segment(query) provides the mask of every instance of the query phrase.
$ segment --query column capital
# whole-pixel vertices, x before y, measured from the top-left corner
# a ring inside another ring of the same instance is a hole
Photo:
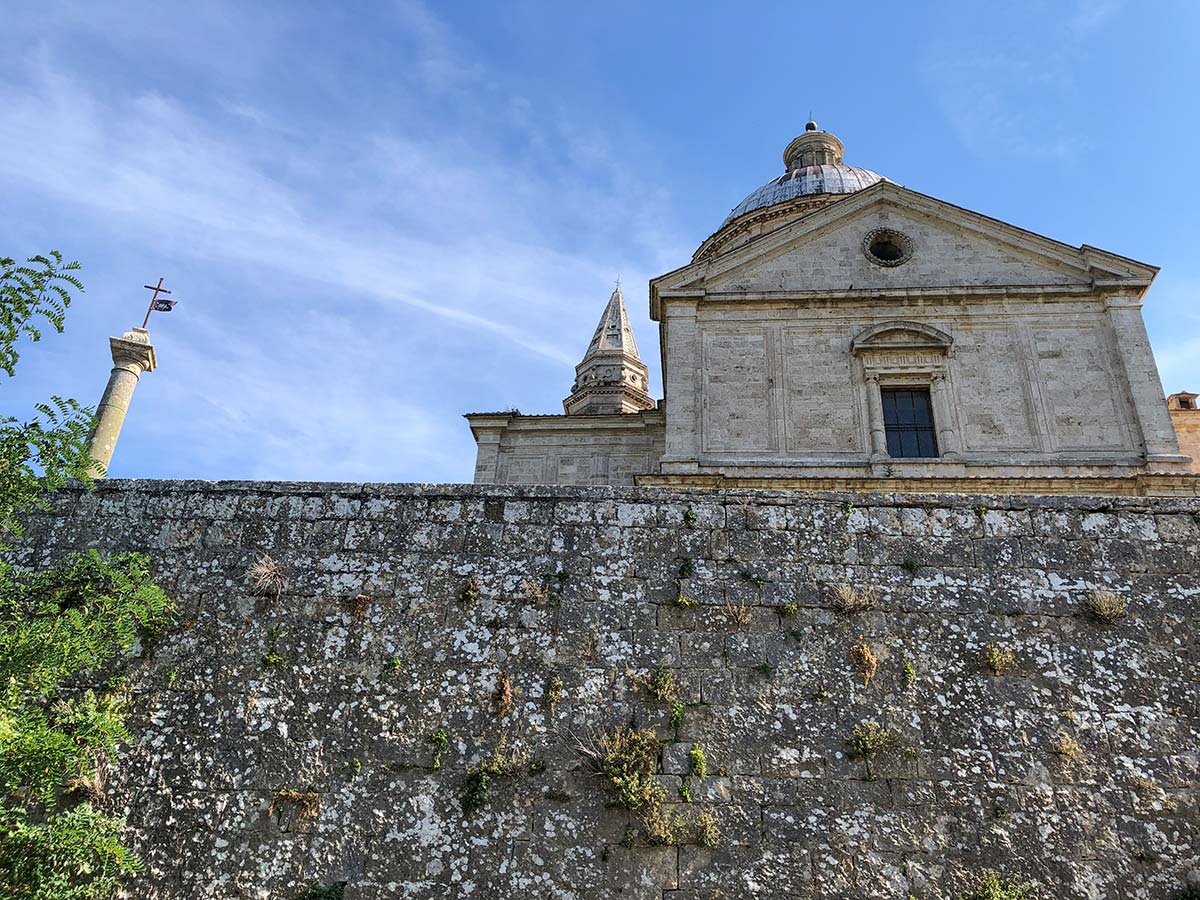
[[[137,374],[154,370],[157,366],[155,349],[151,343],[148,330],[141,328],[134,328],[119,337],[110,337],[110,348],[114,365],[124,368],[136,368],[140,370]]]

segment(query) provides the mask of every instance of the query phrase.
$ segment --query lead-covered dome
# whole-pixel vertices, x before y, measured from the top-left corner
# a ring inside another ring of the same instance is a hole
[[[806,124],[805,131],[789,143],[783,155],[786,172],[753,192],[734,208],[717,230],[704,241],[693,256],[694,261],[729,251],[766,232],[887,179],[872,171],[843,164],[843,145],[836,136],[820,130],[814,121]]]
[[[809,121],[804,132],[793,140],[784,151],[785,173],[754,191],[732,210],[722,226],[753,211],[804,196],[854,193],[885,179],[874,171],[843,164],[843,145],[837,137],[818,128],[815,122]]]

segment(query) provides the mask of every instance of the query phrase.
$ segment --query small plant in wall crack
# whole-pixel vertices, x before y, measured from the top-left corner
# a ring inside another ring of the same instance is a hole
[[[386,679],[392,679],[397,677],[403,669],[403,661],[401,657],[395,656],[389,659],[384,663],[382,671],[382,677]]]
[[[433,751],[431,767],[432,770],[437,770],[441,768],[443,756],[449,745],[449,739],[447,733],[444,728],[439,728],[429,736],[429,741],[433,746]]]
[[[360,623],[362,618],[366,613],[370,606],[372,599],[369,595],[361,593],[347,599],[343,602],[347,610],[351,615],[351,627],[355,627]]]
[[[549,576],[543,576],[541,582],[527,579],[522,582],[522,586],[529,600],[540,605],[551,601],[554,597],[551,580]]]
[[[287,804],[297,807],[299,821],[308,821],[315,818],[319,809],[320,797],[315,791],[301,791],[290,788],[279,788],[274,794],[268,809],[268,815],[275,816],[277,808]]]
[[[543,695],[545,704],[550,716],[554,715],[558,704],[562,698],[564,691],[564,684],[562,678],[557,675],[551,675],[546,682]]]
[[[864,639],[860,638],[859,642],[851,647],[849,653],[852,664],[859,675],[863,680],[864,686],[869,686],[876,674],[878,667],[878,657]]]
[[[959,900],[1036,900],[1035,884],[1018,882],[1003,878],[996,872],[992,870],[984,870],[980,875],[973,890],[969,893],[962,896]]]
[[[693,825],[695,843],[699,846],[710,849],[720,846],[720,831],[715,818],[710,811],[702,811],[695,819]]]
[[[895,740],[891,732],[872,719],[854,726],[849,744],[854,756],[868,761],[874,760],[880,753],[894,745]]]
[[[675,607],[682,609],[688,609],[698,607],[698,601],[693,598],[686,595],[680,587],[676,597],[672,602]]]
[[[1098,622],[1108,625],[1113,625],[1125,618],[1127,614],[1127,603],[1125,598],[1111,591],[1100,589],[1093,589],[1085,596],[1084,603],[1085,609],[1091,618]]]
[[[751,607],[744,603],[735,603],[730,601],[724,605],[723,610],[725,617],[732,626],[744,628],[747,627],[752,623],[752,612]]]
[[[654,671],[645,675],[635,676],[635,680],[639,688],[649,697],[660,702],[675,702],[678,690],[675,680],[673,670],[661,663]]]
[[[477,576],[472,575],[468,578],[464,587],[460,595],[460,600],[465,603],[472,603],[479,599],[481,595],[481,588],[479,580]]]
[[[503,718],[511,711],[513,702],[513,688],[511,678],[507,672],[500,672],[497,676],[492,696],[492,705],[496,718]]]
[[[1015,669],[1015,655],[1012,649],[1004,646],[989,644],[984,650],[984,663],[993,675],[1000,676],[1011,674]]]
[[[915,684],[916,678],[916,669],[914,664],[911,660],[906,658],[903,662],[901,679],[902,683],[902,689],[906,692],[911,690]]]
[[[666,791],[656,778],[661,743],[652,729],[621,725],[613,731],[592,736],[585,740],[575,739],[577,749],[587,758],[615,795],[618,805],[633,812],[641,812],[661,805]]]
[[[1064,733],[1057,736],[1052,749],[1058,755],[1065,761],[1071,763],[1080,761],[1083,757],[1083,750],[1080,744],[1072,737]]]
[[[887,729],[871,719],[853,727],[851,738],[848,743],[852,757],[863,759],[866,769],[866,779],[874,782],[875,776],[871,767],[874,760],[882,753],[895,747],[897,743],[895,736]]]
[[[464,815],[469,818],[490,799],[491,785],[493,780],[499,778],[515,778],[524,773],[528,760],[528,754],[523,751],[510,749],[505,736],[501,736],[497,742],[490,759],[468,769],[463,791],[460,801]]]
[[[281,565],[268,555],[264,553],[259,555],[248,571],[249,591],[251,595],[277,600],[287,588],[288,578],[285,570]]]
[[[843,583],[832,586],[829,590],[829,597],[831,605],[837,611],[847,615],[864,611],[872,606],[876,598],[877,591],[873,588],[866,588],[858,589]]]
[[[280,630],[279,626],[273,626],[268,633],[267,649],[261,660],[262,669],[266,671],[271,669],[282,668],[287,665],[284,657],[278,653],[276,648],[280,634]]]
[[[742,579],[755,585],[759,592],[760,596],[767,583],[767,579],[761,576],[758,576],[747,570],[741,573]]]
[[[678,572],[680,579],[692,578],[695,573],[695,568],[691,559],[685,558],[681,563]]]
[[[689,528],[694,528],[697,523],[698,517],[695,511],[690,507],[688,507],[683,514],[683,520],[685,525]]]
[[[679,845],[690,843],[714,848],[720,841],[720,833],[715,819],[706,811],[686,816],[673,814],[666,805],[667,792],[657,778],[661,744],[652,729],[622,726],[610,732],[591,736],[586,739],[575,738],[576,746],[613,793],[616,804],[639,815],[647,842],[653,845]],[[627,832],[622,844],[632,847],[637,836]],[[686,784],[679,794],[686,802],[691,798],[691,789]]]
[[[698,744],[693,744],[689,751],[688,759],[689,757],[690,774],[701,779],[705,778],[707,773],[707,758],[704,749]]]

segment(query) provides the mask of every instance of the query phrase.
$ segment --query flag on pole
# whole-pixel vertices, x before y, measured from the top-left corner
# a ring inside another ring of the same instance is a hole
[[[153,303],[153,307],[154,311],[166,312],[170,312],[175,305],[177,301],[162,299],[156,299]]]

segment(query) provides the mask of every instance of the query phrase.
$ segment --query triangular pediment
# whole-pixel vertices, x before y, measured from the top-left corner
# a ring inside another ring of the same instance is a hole
[[[1158,271],[1154,267],[1086,246],[1077,248],[914,192],[884,181],[754,239],[723,254],[693,263],[651,282],[652,307],[657,297],[675,294],[717,295],[905,290],[1056,287],[1076,288],[1116,282],[1144,288]],[[895,245],[882,247],[889,260],[868,252],[881,235],[897,236]]]

